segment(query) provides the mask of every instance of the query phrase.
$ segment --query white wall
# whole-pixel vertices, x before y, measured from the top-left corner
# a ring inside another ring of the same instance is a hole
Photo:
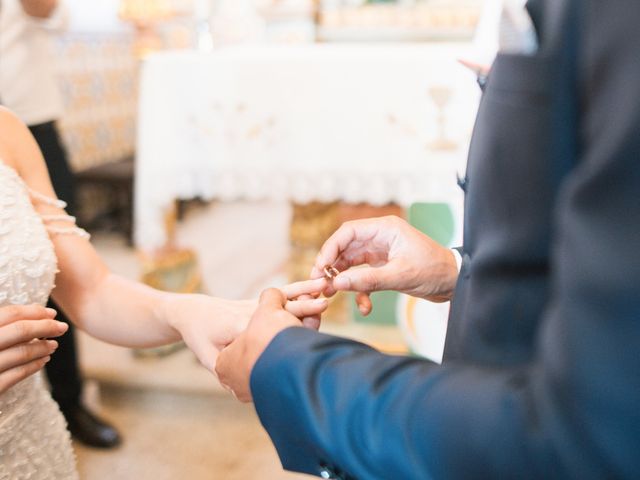
[[[61,0],[66,2],[70,8],[71,12],[71,29],[74,31],[112,31],[130,27],[122,23],[119,19],[117,15],[119,0]],[[194,0],[171,0],[171,4],[176,12],[190,12],[193,7]],[[217,0],[208,0],[214,2]]]
[[[116,31],[128,27],[121,22],[117,16],[119,0],[64,0],[67,4],[71,13],[71,30],[76,31]]]

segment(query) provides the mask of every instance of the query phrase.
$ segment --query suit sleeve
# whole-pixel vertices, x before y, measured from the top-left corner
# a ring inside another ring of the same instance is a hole
[[[288,329],[277,336],[255,365],[250,384],[260,419],[273,440],[285,468],[315,474],[327,465],[346,476],[364,479],[483,478],[633,478],[640,468],[640,287],[640,119],[640,35],[637,31],[640,3],[633,1],[586,1],[584,76],[575,168],[562,182],[555,205],[551,282],[553,294],[543,314],[535,355],[529,363],[515,368],[479,367],[463,363],[439,366],[414,358],[387,356],[358,343],[296,328]]]

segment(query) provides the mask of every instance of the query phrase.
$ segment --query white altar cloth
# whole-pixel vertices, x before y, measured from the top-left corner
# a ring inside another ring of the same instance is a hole
[[[449,202],[461,199],[455,181],[455,173],[462,170],[479,95],[473,76],[455,62],[467,45],[419,44],[375,45],[250,46],[225,48],[206,54],[191,52],[162,52],[145,59],[141,78],[135,196],[135,239],[138,247],[151,250],[165,243],[164,213],[173,200],[198,197],[224,199],[280,199],[303,203],[314,201],[409,205],[415,202]],[[453,151],[436,151],[429,147],[437,135],[437,110],[429,91],[432,86],[444,86],[452,92],[447,107],[447,136],[459,145]]]

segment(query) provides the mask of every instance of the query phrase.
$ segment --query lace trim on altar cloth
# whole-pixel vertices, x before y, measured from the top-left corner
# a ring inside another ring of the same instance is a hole
[[[76,218],[66,214],[41,214],[40,216],[44,222],[46,230],[53,235],[68,235],[75,236],[89,240],[91,237],[89,233],[76,225]],[[49,197],[38,192],[28,187],[29,195],[35,203],[40,203],[64,210],[67,206],[67,203],[61,200]],[[62,227],[47,225],[51,222],[64,222],[72,224],[68,227]]]

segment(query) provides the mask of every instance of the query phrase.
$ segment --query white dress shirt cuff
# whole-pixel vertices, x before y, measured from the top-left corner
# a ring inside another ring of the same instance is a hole
[[[459,252],[459,251],[455,249],[451,249],[456,261],[458,273],[460,272],[462,264],[462,257]]]

